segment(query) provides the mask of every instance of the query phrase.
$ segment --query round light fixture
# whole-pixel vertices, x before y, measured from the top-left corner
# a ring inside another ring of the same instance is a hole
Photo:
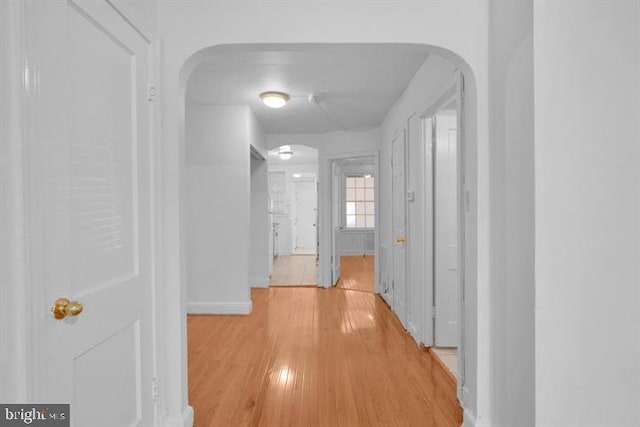
[[[292,174],[293,178],[300,178],[303,176],[299,173],[294,173]]]
[[[291,158],[293,154],[293,150],[292,152],[290,145],[285,145],[280,147],[278,153],[279,157],[283,160],[287,160]]]
[[[265,92],[260,94],[260,97],[265,105],[271,108],[281,108],[285,106],[290,98],[288,94],[281,92],[269,91],[271,92]]]

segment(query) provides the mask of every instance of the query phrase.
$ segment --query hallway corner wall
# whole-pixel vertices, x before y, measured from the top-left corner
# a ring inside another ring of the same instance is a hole
[[[185,224],[186,228],[187,282],[187,312],[193,314],[245,314],[251,311],[250,290],[248,268],[249,264],[250,196],[250,109],[245,106],[205,106],[187,105],[186,113]]]
[[[272,260],[269,254],[269,236],[270,232],[269,213],[268,172],[266,141],[266,135],[262,126],[253,113],[249,110],[248,114],[249,134],[249,145],[259,152],[266,160],[259,160],[252,155],[250,161],[250,198],[251,222],[248,242],[250,254],[249,259],[249,283],[251,287],[268,287],[270,274],[272,266]]]
[[[533,75],[533,4],[531,0],[510,3],[493,0],[489,8],[489,64],[490,154],[491,258],[490,278],[492,349],[490,362],[494,382],[490,397],[492,422],[498,425],[516,425],[524,427],[533,427],[535,423],[535,361],[534,310],[535,288],[534,261],[535,250],[534,231],[534,102]]]
[[[640,1],[580,2],[534,2],[535,166],[535,246],[536,425],[581,425],[640,426],[640,261]]]

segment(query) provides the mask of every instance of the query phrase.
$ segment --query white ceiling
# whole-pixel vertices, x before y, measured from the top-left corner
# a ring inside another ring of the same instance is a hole
[[[194,71],[188,83],[186,103],[216,105],[249,105],[268,133],[321,133],[339,130],[354,130],[378,126],[429,54],[425,47],[412,45],[335,44],[329,45],[299,44],[287,45],[244,46],[236,49],[226,49],[214,53]],[[282,109],[270,109],[262,104],[258,94],[266,91],[282,91],[291,95],[291,101]],[[320,94],[320,106],[308,102],[308,94]]]

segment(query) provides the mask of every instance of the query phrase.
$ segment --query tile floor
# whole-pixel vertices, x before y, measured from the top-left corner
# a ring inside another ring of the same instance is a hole
[[[317,268],[315,255],[293,255],[291,256],[277,256],[274,260],[274,267],[270,279],[270,286],[317,286]]]

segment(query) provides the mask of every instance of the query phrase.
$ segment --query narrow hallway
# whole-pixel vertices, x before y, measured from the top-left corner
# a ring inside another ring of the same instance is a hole
[[[456,398],[456,386],[429,353],[419,349],[380,297],[372,293],[340,289],[276,287],[252,290],[253,312],[247,316],[188,316],[189,376],[189,400],[195,408],[195,427],[232,426],[404,426],[444,427],[461,425],[462,414]]]

